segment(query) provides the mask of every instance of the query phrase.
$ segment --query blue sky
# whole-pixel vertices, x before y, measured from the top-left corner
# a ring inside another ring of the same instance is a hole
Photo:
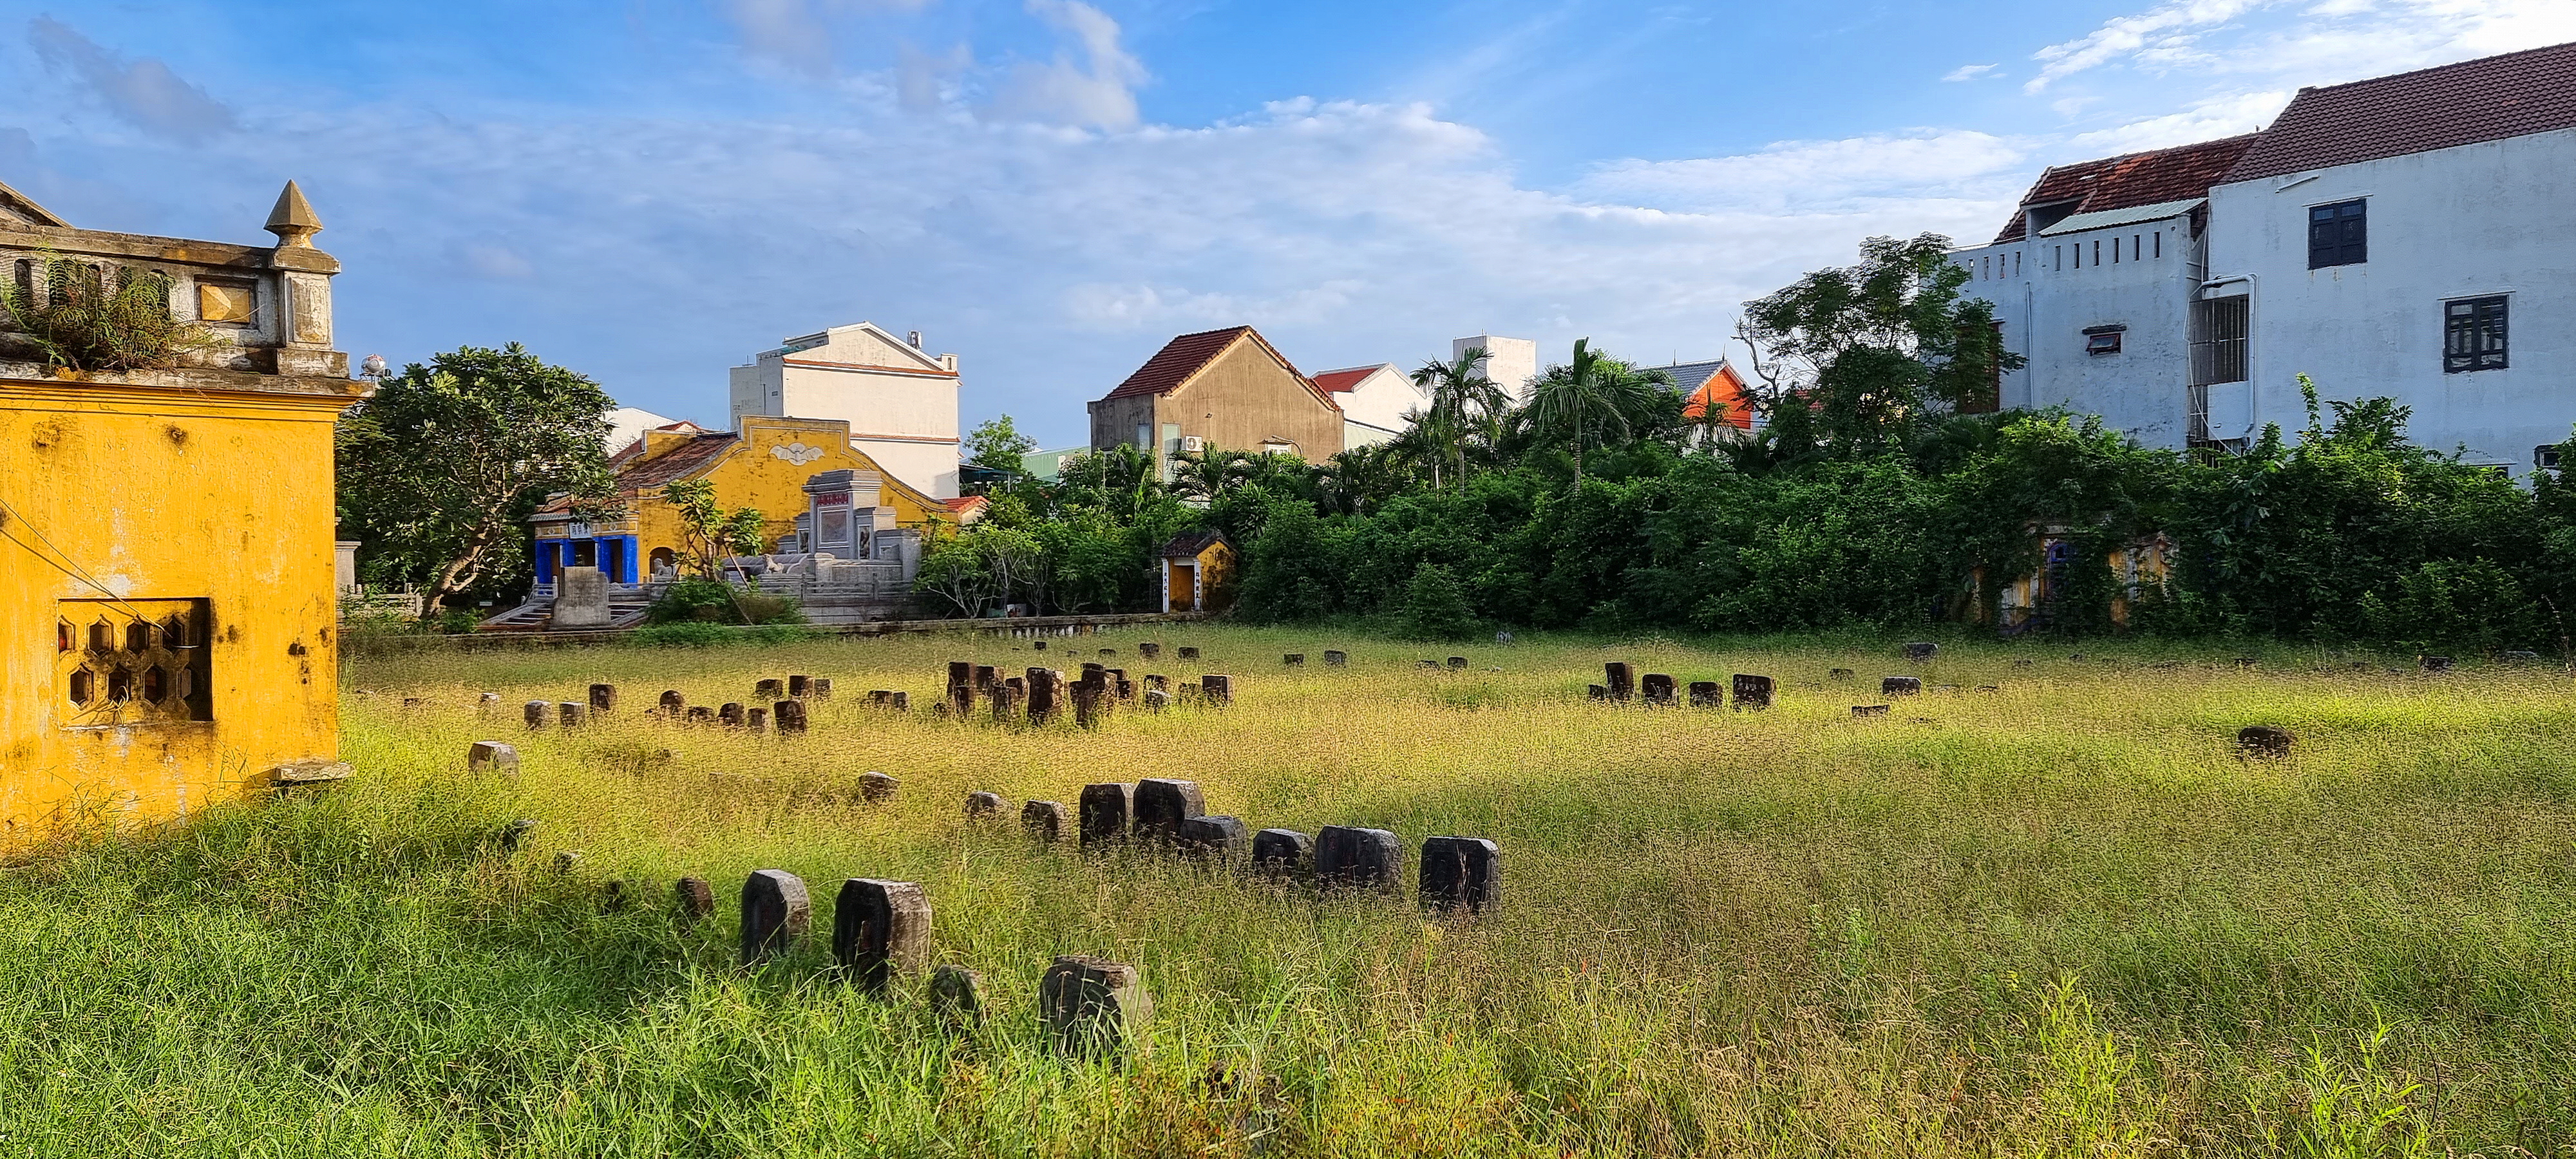
[[[1983,237],[2043,165],[2244,131],[2262,125],[2296,88],[2576,39],[2576,0],[1996,0],[1979,4],[1524,2],[1458,4],[1011,0],[451,0],[441,2],[0,3],[0,178],[81,226],[250,242],[283,180],[297,178],[329,228],[316,240],[348,267],[337,283],[340,346],[402,363],[441,349],[515,341],[597,378],[625,403],[720,425],[726,368],[790,335],[865,318],[961,356],[967,422],[1007,411],[1051,446],[1082,441],[1085,401],[1107,390],[1173,333],[1250,322],[1306,370],[1444,356],[1451,336],[1488,332],[1536,337],[1554,358],[1580,336],[1641,362],[1723,353],[1737,305],[1886,232]]]

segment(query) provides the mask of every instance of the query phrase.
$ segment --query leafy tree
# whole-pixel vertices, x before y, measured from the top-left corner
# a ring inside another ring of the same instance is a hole
[[[1475,620],[1461,585],[1449,568],[1439,564],[1425,562],[1417,566],[1406,588],[1399,614],[1403,633],[1411,638],[1443,641],[1464,639],[1474,632]]]
[[[463,346],[380,382],[373,397],[345,411],[336,438],[339,519],[346,535],[365,542],[370,574],[382,581],[414,585],[423,591],[426,609],[435,613],[458,594],[480,587],[499,589],[525,584],[530,564],[526,520],[550,494],[570,494],[576,518],[599,519],[616,509],[602,447],[614,401],[584,375],[544,363],[515,343],[499,350]]]
[[[1477,347],[1466,350],[1450,362],[1429,361],[1410,375],[1413,382],[1431,393],[1427,406],[1412,416],[1412,429],[1421,433],[1429,451],[1433,489],[1442,487],[1444,466],[1449,479],[1464,480],[1469,443],[1480,435],[1489,443],[1499,441],[1499,422],[1511,404],[1507,392],[1486,377],[1479,364],[1489,355],[1485,349]]]
[[[721,580],[721,560],[726,557],[756,554],[762,551],[763,516],[757,509],[746,507],[727,512],[717,502],[712,481],[702,479],[673,481],[662,488],[660,497],[675,508],[682,526],[682,553],[704,579]]]
[[[1024,456],[1039,450],[1039,442],[1018,432],[1011,416],[1004,414],[982,423],[969,433],[965,445],[969,464],[1018,473],[1024,467]]]
[[[1258,466],[1246,452],[1221,449],[1211,443],[1199,452],[1184,451],[1177,454],[1171,487],[1180,496],[1211,501],[1249,480]]]
[[[1590,348],[1588,338],[1576,341],[1571,363],[1550,367],[1531,387],[1530,401],[1520,417],[1529,433],[1538,441],[1570,445],[1575,484],[1580,487],[1586,445],[1628,440],[1636,431],[1636,419],[1652,407],[1654,386],[1670,380],[1659,371],[1639,372]]]

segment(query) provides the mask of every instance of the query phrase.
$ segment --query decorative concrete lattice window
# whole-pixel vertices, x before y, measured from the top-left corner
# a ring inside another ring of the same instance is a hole
[[[208,601],[201,599],[163,599],[155,600],[66,600],[57,605],[55,683],[70,728],[211,720],[211,697]]]

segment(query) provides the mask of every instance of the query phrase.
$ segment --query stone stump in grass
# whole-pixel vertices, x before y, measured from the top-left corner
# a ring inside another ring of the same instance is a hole
[[[870,771],[858,777],[858,786],[861,799],[869,804],[881,804],[891,800],[899,788],[899,780],[880,771]]]
[[[727,702],[718,709],[718,723],[729,728],[739,728],[745,724],[747,717],[745,704],[738,702]]]
[[[1080,843],[1086,848],[1101,847],[1122,843],[1127,839],[1134,806],[1135,785],[1123,783],[1097,783],[1084,786],[1078,799]]]
[[[502,699],[500,693],[487,691],[480,694],[478,701],[478,716],[487,717],[499,709]]]
[[[1137,684],[1118,670],[1112,670],[1113,679],[1110,690],[1115,700],[1122,702],[1129,702],[1134,700],[1137,694]]]
[[[514,775],[519,771],[519,757],[513,745],[497,741],[477,741],[468,747],[467,760],[469,773],[494,773]]]
[[[1160,690],[1149,690],[1144,692],[1141,702],[1146,711],[1158,713],[1168,707],[1171,699],[1169,694]]]
[[[1447,669],[1456,670],[1463,670],[1469,667],[1469,659],[1464,656],[1448,656],[1445,661]]]
[[[614,710],[617,702],[618,692],[614,684],[602,683],[592,683],[588,689],[588,706],[591,712],[598,714],[608,713]]]
[[[1347,665],[1348,656],[1346,651],[1338,650],[1327,650],[1322,654],[1327,667],[1343,667]]]
[[[818,700],[831,700],[833,693],[833,679],[826,677],[815,677],[811,682],[809,690],[809,699]]]
[[[504,853],[515,853],[535,831],[538,825],[536,819],[522,818],[511,821],[503,827],[499,834],[498,843]]]
[[[1416,663],[1419,669],[1435,672],[1440,671],[1442,666],[1439,660],[1431,658],[1423,658]]]
[[[1830,669],[1828,675],[1830,679],[1843,680],[1853,679],[1855,675],[1854,670],[1848,668],[1836,667]]]
[[[1635,673],[1633,665],[1627,662],[1607,662],[1605,666],[1605,684],[1608,700],[1624,703],[1633,697],[1635,685]]]
[[[547,727],[552,719],[554,708],[552,703],[540,700],[527,702],[523,707],[523,718],[526,728],[533,731],[540,731]]]
[[[887,706],[891,711],[899,713],[907,713],[909,709],[908,690],[894,690],[890,694]]]
[[[1007,684],[993,689],[989,697],[992,717],[997,723],[1008,723],[1017,719],[1021,696],[1017,688],[1019,681],[1014,680]]]
[[[1480,913],[1500,899],[1500,873],[1498,847],[1491,840],[1446,836],[1427,838],[1422,848],[1419,878],[1420,903],[1425,910],[1442,913],[1455,912]]]
[[[745,711],[745,726],[750,732],[763,733],[768,730],[770,713],[768,709],[753,707]]]
[[[933,951],[932,935],[933,909],[925,891],[918,883],[877,879],[847,879],[836,899],[833,940],[834,956],[850,980],[868,991],[883,991],[897,974],[927,967]]]
[[[1251,832],[1244,822],[1233,816],[1191,816],[1180,822],[1176,847],[1185,855],[1217,865],[1228,866],[1241,863],[1249,853]]]
[[[1349,889],[1382,889],[1394,887],[1401,858],[1401,841],[1390,831],[1357,827],[1325,826],[1319,833],[1314,848],[1314,873],[1319,886]]]
[[[1034,650],[1041,651],[1046,651],[1049,643],[1045,640],[1041,639],[1034,641],[1033,646]]]
[[[570,702],[564,702],[557,705],[558,721],[561,727],[569,729],[583,726],[586,722],[586,705]]]
[[[2289,756],[2297,739],[2292,731],[2279,726],[2255,725],[2241,729],[2236,744],[2243,755],[2256,758],[2275,759]]]
[[[785,697],[784,681],[774,678],[766,678],[756,681],[754,694],[756,699],[775,700]]]
[[[787,679],[786,695],[793,698],[804,698],[810,694],[810,677],[803,674],[791,674]]]
[[[983,1022],[984,1008],[982,997],[983,979],[977,971],[954,964],[942,964],[932,970],[927,987],[932,1011],[951,1030],[973,1030]]]
[[[1919,663],[1929,661],[1937,655],[1938,644],[1930,642],[1910,642],[1902,645],[1902,653],[1907,660]]]
[[[683,719],[685,723],[696,725],[705,725],[713,723],[713,710],[705,706],[693,706],[686,709]]]
[[[955,715],[962,718],[972,713],[977,690],[970,681],[951,682],[946,689],[945,707]]]
[[[1087,955],[1058,956],[1041,978],[1039,1004],[1055,1049],[1070,1056],[1099,1059],[1121,1057],[1140,1039],[1152,1016],[1152,1003],[1137,967]]]
[[[1102,657],[1113,657],[1117,655],[1117,650],[1114,648],[1102,648],[1098,650],[1098,655]]]
[[[1716,681],[1693,681],[1687,685],[1687,703],[1689,707],[1697,709],[1707,709],[1723,707],[1725,699],[1724,693]]]
[[[1889,715],[1891,706],[1884,704],[1858,705],[1852,706],[1851,715],[1856,718],[1883,717]]]
[[[971,685],[974,679],[976,667],[971,661],[949,661],[947,665],[947,685],[952,688],[961,685]]]
[[[1204,803],[1200,787],[1192,780],[1147,778],[1135,784],[1131,798],[1131,835],[1140,840],[1151,840],[1167,844],[1179,841],[1182,823],[1187,819],[1204,815]]]
[[[1201,677],[1200,685],[1203,699],[1212,707],[1223,707],[1231,704],[1232,688],[1230,675],[1208,674]]]
[[[2451,671],[2454,665],[2453,657],[2427,655],[2419,657],[2420,670],[2427,673],[2445,673]]]
[[[1138,654],[1142,657],[1149,660],[1158,658],[1161,651],[1161,644],[1153,642],[1142,642],[1137,645]]]
[[[1028,722],[1033,725],[1042,725],[1050,722],[1059,711],[1059,691],[1061,683],[1061,674],[1051,669],[1033,667],[1027,670],[1026,677],[1027,690],[1026,713]]]
[[[1143,687],[1148,690],[1170,691],[1169,684],[1167,677],[1161,674],[1148,674],[1143,677]]]
[[[779,700],[772,706],[774,727],[779,735],[802,734],[807,731],[808,724],[806,708],[803,702],[795,700]]]
[[[1288,653],[1283,655],[1283,664],[1292,667],[1301,667],[1305,661],[1305,655],[1301,653]]]
[[[1083,662],[1076,682],[1101,679],[1106,671],[1106,665],[1096,662]]]
[[[997,815],[1004,806],[1004,801],[998,794],[988,791],[975,791],[967,794],[965,805],[965,814],[970,820],[979,819],[987,819]]]
[[[1177,658],[1183,660],[1196,660],[1200,658],[1200,649],[1196,646],[1180,646],[1177,650]]]
[[[974,665],[972,679],[974,687],[980,692],[989,695],[997,686],[999,677],[996,667],[992,665]]]
[[[1649,706],[1670,707],[1676,703],[1675,689],[1676,685],[1674,678],[1668,674],[1648,673],[1643,676],[1640,687],[1641,700]]]
[[[1751,674],[1734,674],[1731,681],[1734,707],[1740,710],[1762,710],[1772,706],[1776,683],[1771,676]]]
[[[1253,868],[1258,872],[1275,877],[1297,878],[1306,872],[1313,847],[1313,840],[1304,832],[1281,829],[1264,829],[1254,835],[1249,846]]]
[[[675,884],[674,891],[678,918],[683,928],[693,927],[697,922],[713,915],[715,905],[711,884],[704,879],[693,877],[682,877]]]
[[[1587,688],[1587,698],[1593,701],[1607,702],[1610,698],[1609,690],[1606,685],[1598,684],[1589,684]]]
[[[810,900],[805,884],[796,876],[780,869],[755,870],[746,880],[741,895],[740,960],[749,965],[787,952],[806,934],[810,924]]]
[[[676,690],[666,690],[660,695],[658,703],[660,711],[668,717],[678,718],[684,715],[687,706],[683,694]]]
[[[1094,679],[1087,678],[1075,683],[1071,690],[1075,723],[1082,729],[1096,729],[1106,712],[1107,689],[1102,683]]]
[[[1882,679],[1881,693],[1883,697],[1893,697],[1919,694],[1922,690],[1922,683],[1920,677],[1906,676],[1887,676]]]
[[[1021,813],[1023,829],[1031,837],[1043,843],[1053,843],[1062,839],[1064,824],[1064,805],[1053,801],[1033,800],[1024,804]]]

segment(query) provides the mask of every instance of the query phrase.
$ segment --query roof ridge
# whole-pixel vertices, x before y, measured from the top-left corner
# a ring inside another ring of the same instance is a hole
[[[2381,83],[2408,77],[2500,61],[2546,52],[2576,48],[2576,41],[2571,41],[2475,57],[2393,73],[2389,73],[2326,85],[2302,86],[2297,92],[2326,92],[2360,85]]]
[[[2043,167],[2042,176],[2062,170],[2096,166],[2136,158],[2220,145],[2260,137],[2264,130],[2255,130],[2240,134],[2177,145],[2138,150]]]

